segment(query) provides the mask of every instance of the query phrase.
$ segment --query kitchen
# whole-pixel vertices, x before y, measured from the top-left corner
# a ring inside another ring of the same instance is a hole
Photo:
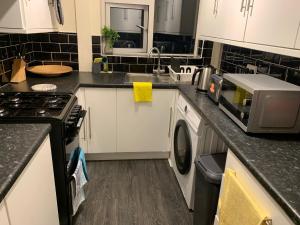
[[[0,225],[101,224],[186,224],[203,225],[244,224],[285,225],[300,224],[299,186],[300,182],[299,147],[300,34],[299,2],[244,0],[229,4],[224,0],[186,0],[91,0],[87,1],[69,0],[24,0],[10,0],[0,4],[0,73],[2,80],[0,91],[0,153]],[[67,69],[67,74],[52,71]],[[30,69],[41,69],[38,74]]]

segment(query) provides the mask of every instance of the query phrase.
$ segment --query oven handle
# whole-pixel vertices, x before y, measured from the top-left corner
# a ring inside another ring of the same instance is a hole
[[[77,123],[76,128],[79,130],[80,129],[82,125],[87,112],[86,110],[82,110],[81,113],[81,115]]]

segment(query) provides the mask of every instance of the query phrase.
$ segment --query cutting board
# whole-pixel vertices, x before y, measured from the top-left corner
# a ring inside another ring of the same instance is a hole
[[[26,68],[27,71],[34,74],[46,77],[55,77],[60,76],[73,71],[72,67],[68,66],[54,65],[37,65],[39,66],[34,66]]]

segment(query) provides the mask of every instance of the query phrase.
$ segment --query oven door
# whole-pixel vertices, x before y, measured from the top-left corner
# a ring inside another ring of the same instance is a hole
[[[176,125],[175,129],[174,138],[174,154],[177,170],[182,174],[187,174],[190,170],[192,162],[192,146],[191,139],[188,126],[186,122],[183,120],[179,120]]]

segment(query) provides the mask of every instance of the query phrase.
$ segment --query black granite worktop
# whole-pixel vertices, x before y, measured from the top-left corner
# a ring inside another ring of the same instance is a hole
[[[47,124],[0,124],[0,203],[13,185],[16,180],[31,159],[50,131],[51,126]]]
[[[300,225],[300,135],[248,135],[242,130],[228,117],[204,94],[195,91],[195,88],[189,85],[180,85],[170,79],[171,81],[162,83],[158,80],[152,84],[154,88],[170,88],[179,89],[182,94],[202,117],[210,123],[210,124],[223,139],[234,153],[264,187],[287,214],[295,224]],[[19,84],[10,84],[0,89],[0,91],[31,91],[31,85],[39,83],[51,83],[56,84],[58,88],[56,91],[61,92],[75,93],[79,87],[126,88],[132,87],[132,84],[127,82],[123,73],[107,74],[101,74],[103,75],[81,72],[72,74],[72,75],[59,78],[28,78],[27,81]]]
[[[201,116],[210,123],[210,124],[218,134],[225,142],[233,152],[250,171],[275,200],[280,205],[295,224],[300,225],[300,135],[278,135],[273,134],[265,135],[260,134],[252,135],[247,134],[243,131],[228,117],[208,98],[206,94],[200,93],[189,85],[179,85],[179,89],[183,95]]]
[[[0,88],[0,92],[32,92],[31,86],[36,84],[47,83],[55,84],[58,88],[54,92],[60,92],[75,93],[79,87],[90,87],[113,88],[130,88],[134,85],[126,80],[125,73],[111,73],[93,74],[89,72],[73,72],[73,74],[60,77],[53,78],[35,77],[27,77],[27,80],[18,84],[8,84]],[[162,82],[160,78],[154,78],[152,82],[153,84],[153,88],[168,89],[173,88],[177,88],[177,83],[170,78],[166,79]]]

